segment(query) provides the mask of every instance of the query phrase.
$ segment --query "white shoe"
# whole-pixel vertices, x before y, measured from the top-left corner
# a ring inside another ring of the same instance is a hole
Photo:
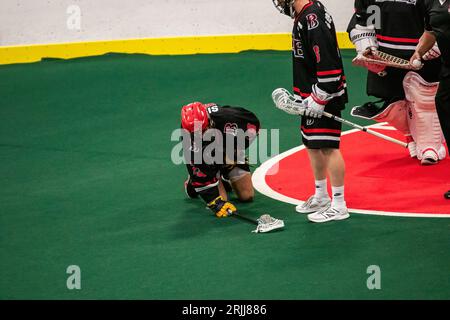
[[[422,155],[421,164],[424,165],[432,165],[438,163],[439,159],[439,156],[436,151],[432,149],[427,149]]]
[[[349,218],[350,216],[346,207],[342,208],[329,207],[329,208],[310,214],[307,216],[308,218],[311,222],[320,223],[337,220],[343,220]]]
[[[296,212],[305,214],[312,213],[326,209],[330,207],[331,203],[331,199],[329,198],[317,199],[313,194],[307,201],[302,204],[297,206],[296,208]]]

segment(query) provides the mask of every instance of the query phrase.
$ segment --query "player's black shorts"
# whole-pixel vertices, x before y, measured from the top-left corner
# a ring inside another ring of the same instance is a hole
[[[246,163],[233,165],[222,165],[220,169],[220,173],[224,180],[230,180],[230,172],[235,168],[239,168],[243,173],[243,171],[251,173],[249,172],[251,172],[249,164],[247,159],[246,158]]]
[[[301,122],[301,131],[303,143],[308,149],[317,149],[328,148],[339,149],[340,145],[340,139],[342,126],[341,123],[329,118],[323,116],[318,119],[307,117],[302,117]],[[331,109],[326,111],[341,118],[341,111],[336,108]]]

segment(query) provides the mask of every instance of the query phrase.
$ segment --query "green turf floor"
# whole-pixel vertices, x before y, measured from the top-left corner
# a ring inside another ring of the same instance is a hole
[[[178,128],[180,108],[183,104],[196,100],[244,106],[254,110],[260,118],[264,128],[280,128],[281,152],[300,143],[297,120],[273,109],[270,94],[275,87],[291,87],[290,52],[246,52],[241,54],[180,56],[111,55],[65,61],[49,60],[32,64],[0,66],[0,299],[65,299],[422,299],[450,299],[450,220],[386,217],[354,215],[347,221],[317,225],[294,213],[293,207],[258,194],[254,203],[240,206],[241,210],[249,214],[268,212],[285,220],[288,226],[284,232],[262,235],[250,234],[252,226],[233,219],[217,220],[205,210],[202,202],[185,200],[183,189],[186,168],[172,164],[170,154],[175,142],[169,141],[172,130]],[[365,101],[364,72],[350,67],[352,52],[344,52],[352,106]],[[66,267],[77,264],[81,269],[81,290],[69,291],[66,286]],[[381,290],[367,290],[368,265],[378,265],[381,269]]]

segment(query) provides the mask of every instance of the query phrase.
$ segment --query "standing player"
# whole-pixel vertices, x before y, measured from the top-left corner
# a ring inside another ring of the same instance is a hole
[[[450,0],[426,0],[425,4],[426,30],[420,40],[420,42],[411,60],[411,65],[415,59],[422,59],[427,51],[431,48],[436,41],[441,49],[443,66],[441,71],[439,88],[436,97],[436,107],[440,122],[447,144],[450,142]],[[445,194],[446,199],[450,199],[450,191]]]
[[[260,128],[260,123],[257,117],[251,112],[243,108],[237,107],[221,106],[214,104],[203,104],[199,102],[195,102],[182,107],[181,113],[181,125],[189,134],[189,139],[183,140],[183,146],[185,158],[190,160],[186,164],[189,175],[185,185],[186,194],[191,198],[201,197],[218,218],[226,217],[236,211],[236,207],[228,201],[227,192],[233,190],[241,202],[248,202],[253,200],[254,193],[248,161],[245,157],[245,151],[257,136]],[[205,152],[214,147],[213,143],[218,143],[218,148],[211,153]],[[215,139],[223,139],[220,143]],[[212,140],[214,132],[220,136],[215,135]]]
[[[335,115],[340,116],[348,100],[343,65],[337,41],[333,20],[321,2],[314,0],[296,0],[292,1],[278,0],[272,0],[278,10],[294,19],[294,25],[292,35],[294,94],[300,100],[308,107],[301,121],[301,131],[303,142],[307,149],[315,179],[315,194],[295,210],[300,213],[309,213],[308,219],[313,222],[322,222],[347,219],[349,215],[344,197],[344,186],[345,164],[339,148],[340,144],[341,124],[328,118],[321,117],[324,110]],[[332,190],[332,199],[330,199],[327,189],[327,173],[330,177]]]
[[[371,119],[381,122],[388,122],[406,135],[411,157],[417,157],[424,164],[434,164],[446,156],[442,135],[440,132],[438,119],[433,105],[411,103],[409,95],[405,95],[405,91],[415,92],[420,91],[428,92],[433,96],[432,90],[420,89],[426,87],[431,88],[429,82],[438,82],[438,76],[441,65],[440,59],[435,59],[440,56],[439,46],[432,46],[424,57],[424,67],[418,73],[421,78],[411,75],[405,80],[408,70],[386,68],[370,65],[365,65],[369,70],[367,81],[367,94],[382,99],[376,103],[370,102],[352,109],[352,115],[360,118]],[[357,50],[359,56],[367,50],[375,51],[379,50],[408,61],[414,52],[425,27],[424,0],[399,1],[389,0],[384,1],[372,0],[355,0],[355,13],[348,27],[349,35]],[[421,119],[425,113],[427,119],[422,123],[416,123],[416,119]],[[411,114],[416,115],[415,117],[408,116]],[[421,100],[431,100],[427,98]]]

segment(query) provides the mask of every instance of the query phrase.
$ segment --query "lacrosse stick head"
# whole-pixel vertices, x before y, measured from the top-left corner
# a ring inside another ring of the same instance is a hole
[[[353,65],[361,66],[366,68],[373,72],[378,73],[377,70],[380,68],[390,67],[402,69],[413,70],[419,70],[423,67],[422,63],[412,66],[409,61],[386,53],[381,51],[367,49],[363,54],[359,54],[353,61]]]
[[[272,93],[272,99],[277,107],[278,104],[284,104],[289,100],[290,92],[283,88],[276,88]]]
[[[257,233],[265,233],[284,228],[284,222],[283,220],[274,218],[267,214],[263,214],[260,218],[257,219],[258,224],[256,229],[252,232]]]
[[[287,113],[294,115],[300,115],[304,114],[305,108],[301,101],[297,101],[291,94],[290,92],[283,88],[277,88],[272,93],[272,99],[276,107],[281,110]]]

